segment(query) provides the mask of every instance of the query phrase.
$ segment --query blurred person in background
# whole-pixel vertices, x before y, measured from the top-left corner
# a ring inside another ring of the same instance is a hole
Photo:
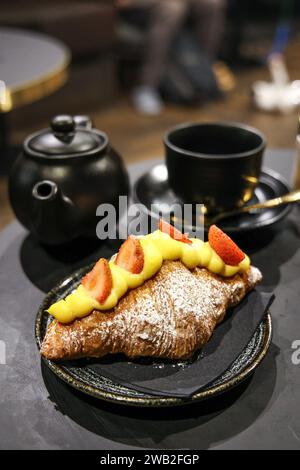
[[[159,91],[159,87],[164,73],[164,69],[168,59],[173,40],[184,24],[186,18],[191,15],[194,21],[196,34],[202,52],[213,62],[217,55],[223,35],[226,12],[226,0],[116,0],[117,7],[123,10],[127,9],[141,11],[147,16],[148,23],[147,32],[147,46],[138,86],[133,90],[132,97],[133,103],[136,109],[145,114],[156,115],[161,112],[163,105]]]

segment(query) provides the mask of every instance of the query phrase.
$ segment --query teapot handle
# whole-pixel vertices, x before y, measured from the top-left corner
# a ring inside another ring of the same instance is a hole
[[[85,129],[89,130],[93,128],[93,124],[92,121],[89,116],[85,115],[77,115],[73,117],[76,127],[84,128]]]

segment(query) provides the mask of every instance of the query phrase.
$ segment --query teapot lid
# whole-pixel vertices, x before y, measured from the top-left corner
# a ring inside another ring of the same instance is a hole
[[[82,116],[58,115],[53,118],[51,122],[51,127],[40,132],[34,134],[25,141],[24,147],[27,152],[38,156],[47,157],[51,156],[56,157],[64,157],[94,154],[103,149],[107,144],[108,140],[105,134],[92,128],[92,123],[88,116]]]

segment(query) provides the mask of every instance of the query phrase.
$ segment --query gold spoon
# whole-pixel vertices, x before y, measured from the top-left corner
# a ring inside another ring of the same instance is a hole
[[[246,206],[240,207],[240,208],[220,213],[214,216],[210,217],[205,216],[205,225],[211,225],[216,223],[226,218],[239,215],[243,213],[248,213],[252,211],[265,209],[268,208],[272,208],[277,207],[282,205],[296,202],[300,201],[300,190],[296,190],[279,197],[265,201],[266,202],[257,203]]]

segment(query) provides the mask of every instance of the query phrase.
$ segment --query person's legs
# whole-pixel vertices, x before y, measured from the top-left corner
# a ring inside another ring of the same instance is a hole
[[[158,90],[164,72],[164,68],[167,61],[172,41],[175,35],[182,23],[188,10],[188,2],[185,0],[136,0],[140,7],[143,6],[148,15],[149,25],[147,32],[146,51],[144,60],[140,75],[139,86],[134,89],[132,95],[133,103],[136,109],[144,114],[152,115],[156,115],[160,113],[163,105]]]
[[[196,19],[196,28],[202,50],[212,59],[215,59],[219,49],[223,35],[225,22],[226,0],[189,0],[194,10],[194,16]]]
[[[226,8],[227,4],[226,0],[190,0],[196,22],[196,30],[198,34],[199,42],[202,51],[210,58],[213,63],[212,67],[219,87],[222,92],[227,92],[232,90],[235,86],[235,80],[234,76],[226,64],[216,60],[220,47],[225,27],[226,15]]]
[[[159,85],[162,77],[165,64],[167,60],[172,41],[178,29],[182,24],[188,10],[188,2],[185,0],[152,0],[148,7],[149,17],[150,17],[147,42],[147,49],[145,57],[144,64],[142,68],[140,81],[142,85],[157,88]]]

